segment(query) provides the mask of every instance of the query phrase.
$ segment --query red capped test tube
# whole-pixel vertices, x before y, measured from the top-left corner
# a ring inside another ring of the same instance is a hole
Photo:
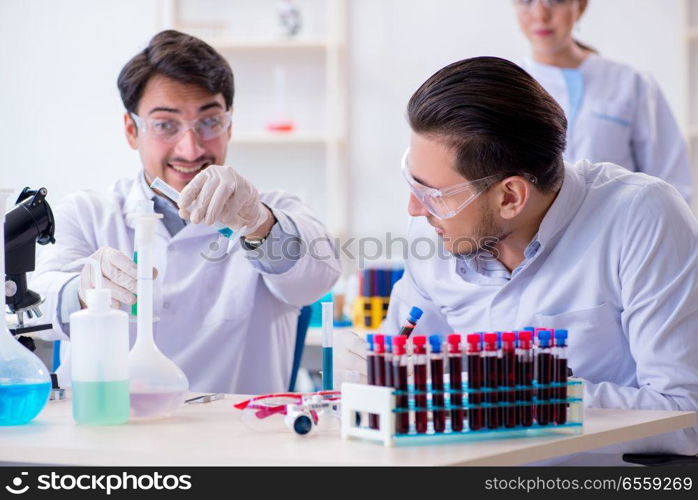
[[[396,408],[400,410],[396,416],[396,434],[407,434],[409,431],[409,415],[408,376],[408,357],[406,354],[406,347],[407,337],[403,336],[396,336],[393,340],[393,354],[392,358],[393,366],[393,377],[394,388],[399,392],[396,396]]]
[[[553,390],[550,386],[553,380],[553,374],[554,370],[551,349],[551,330],[542,330],[538,332],[538,341],[535,360],[536,378],[536,382],[543,387],[538,388],[538,403],[536,409],[536,417],[538,425],[548,425],[552,419],[552,406],[550,402]]]
[[[432,394],[433,420],[434,432],[445,432],[446,412],[443,408],[445,403],[444,392],[444,358],[442,350],[443,338],[439,335],[429,335],[430,351],[431,386]]]
[[[517,419],[516,392],[515,388],[516,384],[516,353],[515,348],[516,334],[513,332],[502,332],[502,376],[501,385],[510,388],[510,389],[503,393],[504,412],[503,413],[504,426],[508,428],[518,426]]]
[[[485,401],[490,404],[486,409],[486,424],[489,429],[495,429],[501,426],[501,422],[499,418],[499,396],[498,392],[499,384],[499,353],[497,349],[497,334],[492,332],[484,334],[484,349],[482,354],[483,358],[484,386],[491,390],[486,392],[485,397]]]
[[[373,367],[374,385],[385,386],[386,377],[385,372],[385,364],[384,360],[385,346],[385,336],[381,334],[375,334],[373,338],[374,343],[373,356]],[[369,414],[369,427],[373,429],[379,429],[379,416],[375,414]]]
[[[458,432],[463,430],[464,419],[463,402],[462,363],[462,356],[460,343],[462,337],[458,334],[451,334],[447,336],[448,352],[448,361],[450,394],[449,401],[451,408],[451,427],[452,431]]]
[[[521,387],[517,392],[517,398],[520,402],[518,416],[520,424],[525,427],[529,427],[533,424],[534,409],[531,403],[533,394],[532,388],[534,377],[534,366],[532,346],[533,331],[518,331],[518,346],[516,350],[517,372],[517,384]]]
[[[424,434],[427,430],[428,415],[427,408],[427,370],[426,347],[426,336],[422,335],[417,335],[412,337],[413,349],[413,357],[414,386],[415,400],[415,424],[417,433]]]
[[[481,391],[483,384],[483,360],[481,354],[481,338],[480,334],[476,333],[467,335],[468,386],[469,391],[468,396],[469,409],[468,414],[469,428],[472,430],[479,430],[483,428],[485,423],[485,416],[484,409],[480,408],[473,408],[473,406],[481,406],[483,402],[483,395]]]

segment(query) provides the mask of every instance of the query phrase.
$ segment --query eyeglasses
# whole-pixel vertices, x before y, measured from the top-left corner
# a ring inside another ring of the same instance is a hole
[[[403,155],[401,165],[402,173],[406,180],[412,193],[420,202],[432,215],[441,220],[452,218],[461,211],[489,188],[481,189],[477,190],[476,187],[486,181],[492,181],[500,177],[499,175],[493,175],[472,181],[468,181],[442,189],[437,189],[425,186],[415,179],[409,171],[408,162],[409,147]],[[470,195],[466,199],[459,202],[448,201],[454,197],[453,196],[470,191]]]
[[[550,9],[554,9],[572,4],[575,0],[514,0],[514,4],[519,8],[526,10],[530,10],[537,3],[542,3],[546,8]]]
[[[194,130],[200,139],[206,141],[211,140],[220,136],[228,130],[232,120],[232,110],[227,112],[207,117],[194,120],[181,120],[166,118],[142,118],[131,112],[131,116],[138,128],[148,132],[156,138],[165,142],[176,142],[180,140],[189,129]]]

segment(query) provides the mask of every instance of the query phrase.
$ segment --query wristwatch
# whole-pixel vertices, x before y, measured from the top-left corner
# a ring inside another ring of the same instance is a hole
[[[261,238],[253,238],[241,237],[241,243],[244,249],[249,250],[254,250],[260,247],[271,233],[272,229],[278,222],[278,220],[270,209],[269,210],[273,218],[273,222],[271,227],[267,235]]]
[[[266,239],[268,235],[263,238],[256,238],[248,239],[245,237],[242,238],[241,241],[242,246],[247,250],[254,250],[258,248],[263,244]]]

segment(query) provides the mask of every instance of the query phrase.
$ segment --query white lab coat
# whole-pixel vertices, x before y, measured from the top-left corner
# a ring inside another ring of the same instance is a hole
[[[425,311],[414,333],[439,334],[518,330],[528,325],[569,330],[568,362],[575,375],[585,380],[585,406],[605,408],[698,411],[698,222],[675,188],[654,177],[631,172],[611,164],[593,164],[583,161],[566,168],[564,183],[527,251],[527,259],[510,275],[502,265],[501,272],[482,271],[476,262],[492,269],[495,262],[471,261],[448,254],[427,256],[428,241],[436,248],[439,239],[424,218],[411,218],[409,232],[410,248],[418,238],[422,254],[408,258],[405,274],[392,291],[388,316],[383,328],[386,333],[396,333],[413,305]],[[605,451],[672,453],[689,455],[698,453],[698,425],[685,430],[627,444]]]
[[[689,203],[693,188],[691,169],[685,141],[666,100],[655,80],[650,76],[639,72],[627,65],[612,61],[595,54],[590,54],[577,69],[564,69],[535,62],[530,58],[525,58],[521,64],[554,98],[562,107],[568,119],[567,144],[565,160],[572,162],[585,159],[595,162],[611,162],[633,171],[637,171],[658,177],[673,185]]]
[[[312,254],[307,252],[286,272],[276,275],[260,271],[246,258],[247,252],[236,242],[228,258],[215,262],[204,259],[201,254],[212,255],[210,246],[217,236],[216,230],[201,224],[188,224],[172,238],[162,223],[157,226],[154,248],[154,264],[158,270],[154,295],[154,315],[160,319],[153,326],[157,346],[187,374],[191,391],[255,394],[287,390],[292,363],[299,308],[312,303],[328,292],[340,275],[340,268],[330,240],[323,226],[297,197],[281,191],[261,194],[261,199],[277,214],[283,214],[295,223],[302,242],[316,241]],[[60,271],[63,266],[79,258],[89,256],[101,246],[110,246],[132,256],[134,248],[134,224],[127,215],[136,211],[138,201],[146,198],[145,185],[135,178],[118,180],[108,193],[82,191],[64,198],[54,209],[56,223],[55,244],[43,247],[30,287],[46,298],[41,311],[52,321],[54,329],[44,335],[44,339],[67,339],[61,328],[57,300],[63,286],[78,273]],[[131,344],[135,339],[135,323],[131,323]]]

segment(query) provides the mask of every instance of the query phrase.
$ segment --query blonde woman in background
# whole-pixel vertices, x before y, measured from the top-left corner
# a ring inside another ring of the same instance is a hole
[[[567,146],[564,159],[571,162],[587,158],[593,162],[612,162],[633,171],[641,172],[661,178],[674,186],[689,203],[692,193],[692,181],[686,145],[675,119],[662,92],[654,79],[627,65],[609,60],[573,38],[573,28],[588,7],[588,0],[513,0],[520,28],[530,43],[533,54],[523,60],[522,65],[560,104],[568,119]]]

